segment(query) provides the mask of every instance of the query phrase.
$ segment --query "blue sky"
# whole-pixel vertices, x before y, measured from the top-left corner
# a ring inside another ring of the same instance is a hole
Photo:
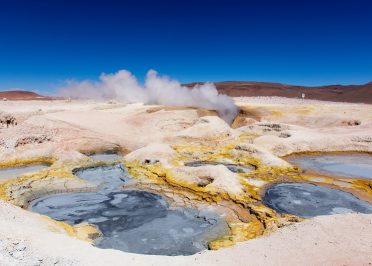
[[[101,72],[110,73],[125,68],[141,79],[150,68],[183,82],[239,80],[272,81],[293,84],[305,85],[365,83],[372,80],[372,1],[367,0],[279,1],[212,1],[208,0],[150,1],[72,1],[2,0],[0,4],[0,90],[19,88],[51,93],[67,79],[97,79]]]

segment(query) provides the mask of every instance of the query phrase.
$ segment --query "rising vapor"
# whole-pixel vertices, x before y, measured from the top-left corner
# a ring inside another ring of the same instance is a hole
[[[239,110],[231,98],[225,95],[219,95],[217,90],[213,83],[207,83],[200,85],[196,85],[191,89],[181,85],[178,81],[172,80],[165,76],[159,76],[157,72],[153,70],[148,71],[144,86],[140,85],[135,77],[128,70],[121,70],[114,74],[101,74],[98,82],[88,81],[83,81],[79,82],[73,81],[68,81],[66,86],[60,89],[59,94],[64,97],[68,97],[80,99],[102,99],[104,100],[113,99],[129,103],[134,103],[141,102],[145,104],[153,104],[177,106],[184,106],[216,110],[218,113],[226,122],[231,123]]]

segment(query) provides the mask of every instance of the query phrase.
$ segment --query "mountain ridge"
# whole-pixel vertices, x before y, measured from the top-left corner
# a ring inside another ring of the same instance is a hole
[[[372,104],[372,82],[359,85],[336,85],[314,86],[309,86],[291,85],[279,83],[269,82],[241,81],[225,81],[221,82],[213,82],[219,93],[234,97],[246,97],[269,96],[274,96],[292,98],[301,98],[304,92],[306,99],[341,102],[364,103]],[[184,85],[187,87],[192,87],[198,84],[203,84],[200,82],[190,83]]]

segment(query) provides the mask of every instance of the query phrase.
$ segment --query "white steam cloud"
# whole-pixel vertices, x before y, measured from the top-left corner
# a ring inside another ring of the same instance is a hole
[[[231,98],[225,95],[219,95],[217,90],[213,83],[207,83],[195,86],[191,89],[181,85],[178,81],[172,80],[165,76],[159,76],[156,71],[152,70],[148,71],[144,86],[140,85],[135,77],[128,70],[121,70],[114,74],[101,74],[100,81],[96,82],[90,81],[84,81],[78,82],[72,81],[68,81],[67,86],[59,90],[60,95],[64,97],[92,99],[113,99],[129,103],[134,103],[141,102],[145,104],[153,104],[177,106],[184,106],[202,108],[212,110],[216,110],[218,113],[226,122],[231,123],[237,114],[238,109]]]

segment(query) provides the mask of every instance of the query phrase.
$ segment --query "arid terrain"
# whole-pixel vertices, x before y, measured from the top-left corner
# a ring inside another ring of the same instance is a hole
[[[370,84],[356,88],[355,95],[365,92],[365,97],[356,96],[351,100],[358,103],[346,103],[348,88],[328,88],[329,93],[316,95],[320,89],[314,89],[314,94],[306,92],[306,100],[297,99],[294,88],[274,84],[270,95],[290,97],[241,97],[251,95],[266,96],[249,89],[237,94],[229,91],[229,84],[216,84],[218,89],[238,97],[234,99],[240,111],[230,126],[212,110],[155,105],[125,104],[121,102],[48,100],[12,101],[0,101],[0,170],[43,163],[46,168],[12,177],[1,177],[0,182],[0,265],[151,265],[370,265],[372,261],[372,215],[369,208],[372,203],[372,179],[303,169],[291,163],[287,156],[334,154],[334,155],[369,156],[372,151],[372,105],[363,103],[371,103]],[[118,184],[119,191],[133,190],[150,192],[163,197],[172,209],[190,208],[196,210],[202,218],[206,210],[217,215],[227,226],[227,231],[213,239],[209,239],[207,249],[188,256],[165,256],[130,253],[108,248],[102,249],[94,246],[95,239],[103,234],[98,227],[88,223],[68,224],[31,211],[36,201],[43,197],[73,193],[94,192],[107,189],[103,183],[97,184],[78,175],[78,171],[98,167],[109,167],[114,163],[123,165],[133,180]],[[326,215],[307,217],[278,211],[266,202],[267,190],[280,183],[310,184],[342,193],[361,203],[365,211],[350,213],[346,207],[333,209]],[[117,154],[113,161],[103,161],[90,155]]]
[[[264,82],[249,82],[227,81],[225,82],[216,82],[214,83],[219,93],[225,94],[234,97],[244,97],[267,96],[272,96],[292,98],[301,98],[304,92],[306,99],[311,99],[327,101],[361,103],[372,103],[372,82],[360,85],[339,85],[317,86],[311,87]],[[192,86],[197,83],[190,83],[186,86]]]
[[[286,84],[265,82],[233,81],[227,81],[223,82],[216,82],[214,83],[219,93],[234,97],[258,97],[256,96],[272,97],[301,98],[303,92],[306,99],[339,102],[364,103],[372,104],[372,82],[359,85],[338,85],[316,86],[311,87],[307,86],[290,85]],[[17,100],[50,100],[54,97],[43,96],[33,92],[25,91],[15,90],[13,91],[0,91],[0,99]],[[196,84],[202,84],[195,82],[194,83],[184,84],[188,87],[192,87]]]
[[[0,3],[0,266],[315,266],[372,266],[372,1],[80,1],[63,1],[11,0]]]
[[[15,101],[20,100],[50,100],[53,98],[51,97],[43,96],[38,94],[34,92],[29,91],[17,90],[11,90],[9,91],[0,91],[0,99],[4,101],[9,100]]]

